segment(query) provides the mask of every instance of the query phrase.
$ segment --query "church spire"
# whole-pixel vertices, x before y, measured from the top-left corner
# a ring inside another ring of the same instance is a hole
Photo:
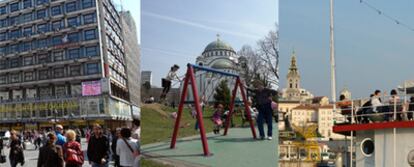
[[[298,71],[297,70],[296,59],[296,54],[294,49],[293,49],[291,58],[291,62],[290,66],[289,71],[294,72]]]

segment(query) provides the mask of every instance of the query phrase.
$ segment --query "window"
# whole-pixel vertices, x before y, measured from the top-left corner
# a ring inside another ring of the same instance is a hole
[[[48,2],[48,0],[37,0],[37,3],[35,4],[40,5]]]
[[[0,84],[6,84],[7,82],[7,75],[4,75],[0,76]]]
[[[16,83],[21,81],[20,73],[15,73],[17,74],[12,74],[10,75],[10,79],[11,83]]]
[[[37,19],[41,19],[47,17],[46,9],[42,9],[44,10],[38,10],[37,13]]]
[[[80,57],[80,49],[78,48],[74,48],[76,49],[69,49],[68,52],[68,56],[66,56],[70,59],[76,59]]]
[[[24,61],[23,60],[24,65],[31,65],[35,62],[33,62],[33,57],[29,56],[30,57],[24,57],[23,59]]]
[[[52,22],[52,30],[57,31],[55,30],[59,30],[63,28],[63,21],[54,21],[56,22]]]
[[[37,47],[40,48],[46,48],[48,46],[47,39],[39,39],[37,42]]]
[[[99,73],[99,68],[98,63],[89,63],[91,64],[87,64],[87,67],[86,72],[89,76],[91,74],[95,74]]]
[[[90,13],[92,14],[87,14],[83,16],[83,20],[84,24],[86,24],[95,23],[96,21],[95,13]]]
[[[49,78],[49,72],[46,68],[45,70],[39,70],[39,75],[38,76],[40,80],[47,79]]]
[[[24,14],[22,17],[22,21],[24,22],[28,22],[32,21],[32,13],[26,13],[28,14]]]
[[[17,44],[13,44],[15,45],[10,45],[10,53],[13,53],[11,54],[19,52],[19,48]]]
[[[32,0],[24,0],[23,3],[23,8],[26,8],[24,9],[31,7],[32,7]]]
[[[56,36],[52,38],[52,45],[56,46],[57,45],[61,44],[62,42],[62,36]]]
[[[19,23],[19,16],[13,16],[15,17],[10,17],[9,20],[9,25],[15,25]],[[6,20],[5,20],[6,22],[8,21]]]
[[[64,59],[63,56],[63,51],[57,51],[59,52],[54,52],[53,54],[53,58],[55,62],[58,61],[62,61]]]
[[[77,10],[76,6],[76,2],[69,2],[71,3],[66,3],[66,13],[76,11]]]
[[[98,50],[97,46],[92,46],[90,47],[86,47],[85,50],[85,56],[90,57],[99,55],[98,54]]]
[[[78,26],[78,18],[76,17],[70,17],[72,18],[68,18],[67,21],[67,26],[70,27],[74,27]]]
[[[14,58],[10,60],[10,67],[12,68],[19,67],[20,62],[19,58]]]
[[[27,27],[23,28],[23,36],[31,36],[32,34],[32,27]]]
[[[4,27],[8,26],[7,21],[6,19],[2,19],[4,20],[0,20],[0,27]]]
[[[0,33],[0,41],[5,41],[7,38],[7,34],[5,33]]]
[[[51,8],[51,15],[54,16],[62,14],[61,6],[55,6]]]
[[[48,32],[49,28],[48,29],[48,24],[40,24],[38,25],[37,26],[37,32],[39,33],[43,33]]]
[[[64,67],[59,67],[61,68],[55,68],[54,71],[54,77],[57,78],[64,77]]]
[[[21,46],[22,50],[23,51],[28,51],[32,49],[31,46],[31,42],[29,41],[30,42],[26,42],[22,43],[22,48]]]
[[[6,8],[6,6],[2,6],[1,8],[0,6],[0,14],[2,15],[7,13]]]
[[[87,40],[91,40],[96,39],[96,33],[95,29],[90,29],[92,30],[88,30],[84,31],[84,39]]]
[[[79,35],[76,31],[75,33],[68,34],[68,38],[69,42],[78,42],[79,40]]]
[[[67,91],[66,86],[62,85],[64,86],[56,86],[55,89],[55,94],[57,97],[61,97],[66,95],[67,93]]]
[[[44,63],[48,63],[50,59],[49,60],[49,55],[47,54],[42,54],[38,56],[38,63],[40,64]]]
[[[20,37],[20,29],[15,29],[17,30],[12,30],[9,35],[11,39],[18,38]]]
[[[10,12],[14,12],[19,10],[19,2],[15,2],[17,3],[10,4]]]
[[[93,7],[93,1],[91,0],[82,0],[82,3],[83,9]]]
[[[2,55],[7,54],[7,49],[4,45],[4,47],[0,47],[0,52],[1,56],[4,56]]]
[[[78,65],[75,66],[70,66],[70,75],[73,76],[77,76],[81,75],[80,71],[81,73],[81,67]]]
[[[25,72],[24,75],[24,81],[33,81],[34,79],[34,72]]]

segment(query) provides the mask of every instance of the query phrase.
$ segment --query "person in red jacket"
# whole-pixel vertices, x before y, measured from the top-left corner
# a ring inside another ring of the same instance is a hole
[[[66,165],[64,166],[69,167],[81,167],[84,162],[84,155],[81,149],[81,144],[76,141],[76,132],[72,130],[68,130],[65,135],[66,135],[67,142],[63,145],[64,161],[65,159]]]

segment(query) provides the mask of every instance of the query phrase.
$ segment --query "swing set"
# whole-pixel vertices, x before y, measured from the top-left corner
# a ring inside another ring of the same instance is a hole
[[[193,93],[194,102],[194,106],[196,110],[197,114],[196,118],[199,123],[200,133],[203,149],[204,156],[209,156],[213,154],[210,154],[205,130],[203,120],[202,110],[200,104],[200,100],[198,94],[197,84],[195,80],[195,73],[194,75],[195,70],[204,71],[210,73],[217,74],[229,77],[235,78],[236,81],[233,89],[229,108],[229,112],[226,118],[224,132],[223,136],[227,135],[228,129],[230,124],[230,120],[233,114],[234,107],[236,94],[238,89],[240,88],[240,92],[242,96],[242,100],[244,104],[244,108],[246,113],[250,113],[249,106],[248,108],[246,93],[243,84],[240,79],[239,75],[234,74],[210,68],[192,64],[187,64],[187,71],[185,75],[183,88],[179,105],[173,133],[170,146],[171,149],[174,149],[176,144],[181,117],[183,112],[184,104],[185,99],[187,95],[188,85],[190,84]],[[247,114],[248,119],[250,124],[250,128],[254,139],[256,139],[256,134],[253,121],[251,117],[251,114]]]

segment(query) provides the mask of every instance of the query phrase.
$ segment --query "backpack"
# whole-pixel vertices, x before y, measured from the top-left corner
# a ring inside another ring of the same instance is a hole
[[[84,162],[84,157],[81,151],[80,154],[78,151],[70,147],[68,147],[68,143],[66,143],[65,146],[66,146],[65,153],[65,159],[67,164],[73,164],[82,165]]]

